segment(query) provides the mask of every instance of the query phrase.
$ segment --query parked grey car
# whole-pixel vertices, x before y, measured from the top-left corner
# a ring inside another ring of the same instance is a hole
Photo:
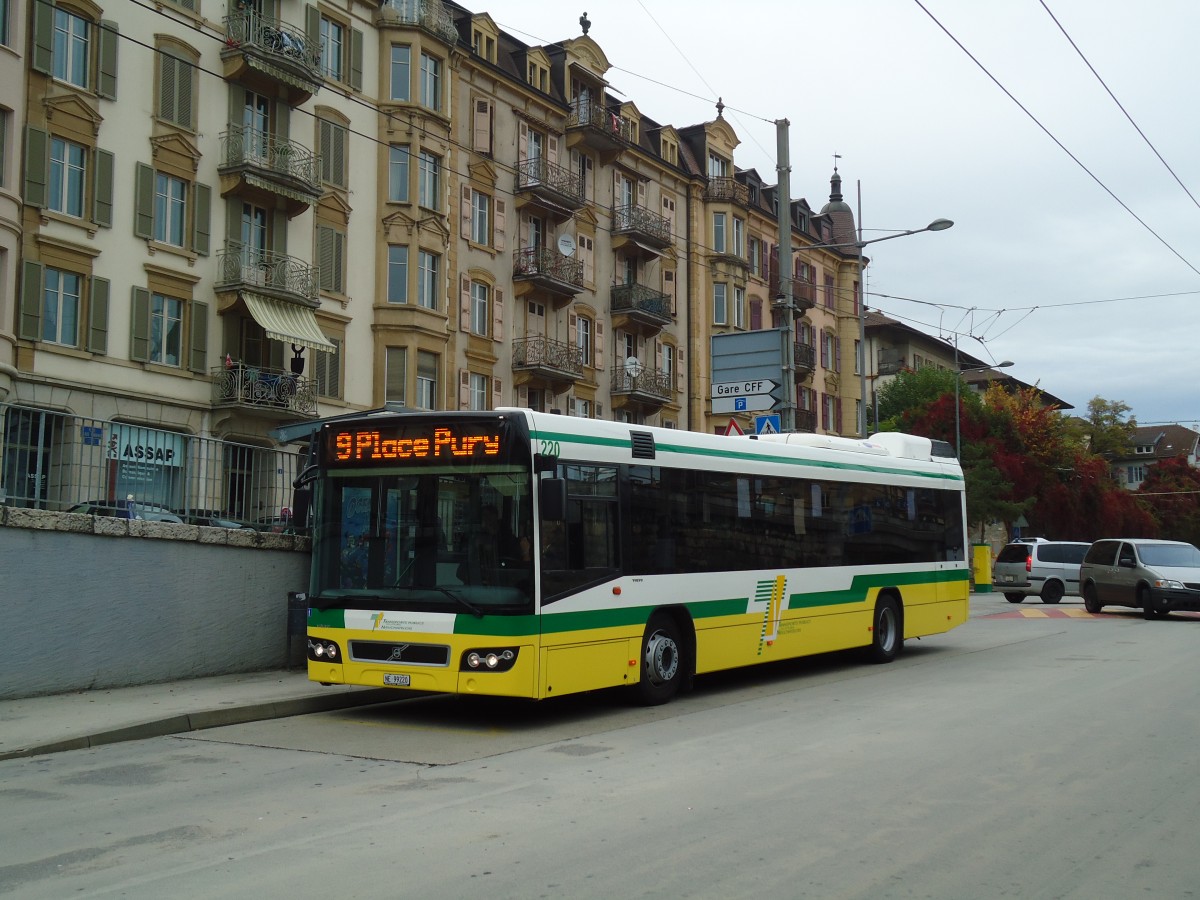
[[[1054,604],[1059,602],[1065,594],[1078,594],[1080,565],[1091,544],[1081,542],[1051,541],[1039,538],[1010,543],[999,552],[993,571],[993,584],[1012,603],[1021,603],[1026,596],[1039,595],[1043,603]]]
[[[1200,551],[1190,543],[1145,539],[1106,539],[1094,542],[1081,564],[1080,581],[1086,609],[1096,614],[1107,604],[1141,608],[1146,619],[1160,618],[1175,610],[1200,610]]]

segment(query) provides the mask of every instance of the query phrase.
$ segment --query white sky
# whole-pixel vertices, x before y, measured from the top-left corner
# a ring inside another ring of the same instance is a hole
[[[922,227],[937,217],[955,220],[951,230],[899,238],[869,247],[868,305],[929,333],[960,341],[961,349],[985,360],[1014,360],[1010,373],[1063,399],[1083,414],[1093,395],[1126,402],[1140,423],[1200,422],[1200,392],[1193,369],[1200,350],[1200,203],[1200,145],[1200,2],[1190,0],[880,0],[579,0],[574,6],[540,0],[477,0],[463,5],[489,13],[501,28],[529,44],[550,43],[580,35],[579,17],[586,7],[593,37],[613,64],[607,79],[648,117],[680,128],[714,118],[718,94],[741,141],[734,162],[775,183],[775,119],[790,119],[791,192],[819,210],[827,200],[834,153],[838,153],[845,198],[856,211],[860,184],[864,239]],[[954,38],[1045,127],[1045,132],[956,44]],[[1106,91],[1105,83],[1154,147],[1149,146]],[[1095,181],[1046,131],[1093,173]]]

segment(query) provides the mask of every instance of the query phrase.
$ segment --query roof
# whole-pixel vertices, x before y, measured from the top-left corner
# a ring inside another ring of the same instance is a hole
[[[1136,426],[1130,442],[1133,451],[1118,458],[1122,461],[1136,459],[1148,459],[1161,460],[1175,458],[1187,458],[1197,454],[1200,433],[1179,424]],[[1136,447],[1153,446],[1152,453],[1136,453]]]

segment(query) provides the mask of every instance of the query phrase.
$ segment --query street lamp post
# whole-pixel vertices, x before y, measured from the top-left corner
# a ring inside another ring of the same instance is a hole
[[[958,368],[957,355],[957,341],[956,344],[956,358],[955,363],[956,367],[955,382],[955,458],[961,460],[960,399],[960,393],[961,375],[968,372],[1007,368],[1014,365],[1013,361],[1006,360],[993,365],[986,365],[963,368]]]

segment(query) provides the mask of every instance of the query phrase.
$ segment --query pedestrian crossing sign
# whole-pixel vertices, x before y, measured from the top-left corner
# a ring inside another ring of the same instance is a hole
[[[755,433],[759,435],[774,434],[779,434],[781,429],[781,417],[777,414],[770,415],[761,415],[755,417]]]

